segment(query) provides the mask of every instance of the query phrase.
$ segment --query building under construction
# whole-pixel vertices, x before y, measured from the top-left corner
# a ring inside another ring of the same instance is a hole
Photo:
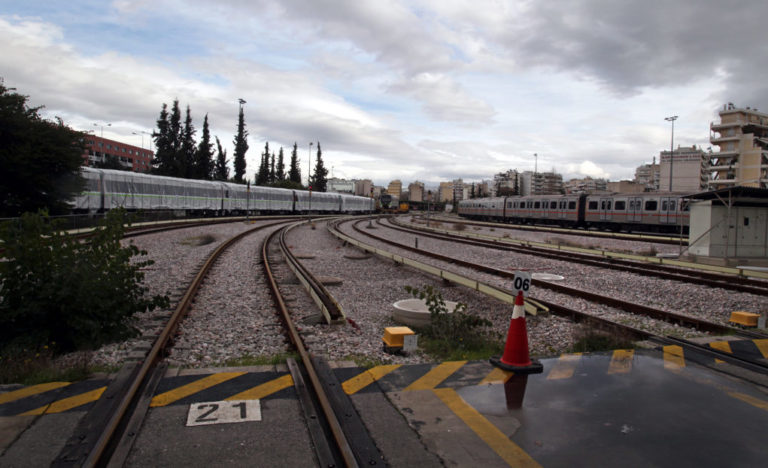
[[[719,151],[711,153],[709,164],[710,176],[707,184],[709,189],[713,190],[739,186],[762,188],[768,188],[768,114],[760,112],[756,109],[746,108],[738,108],[729,102],[719,113],[721,123],[711,123],[710,143],[719,147]]]

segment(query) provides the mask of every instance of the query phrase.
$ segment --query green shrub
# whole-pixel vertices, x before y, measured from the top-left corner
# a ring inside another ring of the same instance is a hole
[[[56,228],[57,224],[50,220],[45,212],[38,214],[24,214],[18,224],[6,223],[0,229],[0,235],[5,247],[0,260],[0,351],[12,349],[38,349],[51,344],[54,354],[84,349],[94,349],[106,343],[135,335],[131,317],[136,313],[170,305],[167,296],[147,297],[148,288],[142,285],[144,275],[142,269],[153,264],[151,260],[131,260],[147,254],[133,245],[124,247],[120,244],[127,222],[125,210],[111,210],[90,240],[82,243]]]
[[[420,288],[405,287],[406,291],[415,297],[424,300],[430,312],[430,325],[420,331],[426,339],[421,341],[424,348],[429,353],[445,359],[455,359],[485,357],[489,356],[498,350],[498,340],[489,329],[493,324],[488,320],[467,312],[466,304],[458,303],[450,314],[441,294],[431,286],[427,285]]]

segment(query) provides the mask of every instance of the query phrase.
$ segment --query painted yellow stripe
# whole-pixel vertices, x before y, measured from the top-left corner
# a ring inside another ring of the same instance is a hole
[[[99,399],[107,387],[105,386],[100,388],[78,395],[55,401],[48,405],[23,413],[21,415],[37,415],[59,413],[72,409],[85,404],[93,402]]]
[[[511,466],[520,467],[540,467],[541,465],[532,458],[520,447],[511,440],[495,426],[476,410],[469,405],[451,388],[442,388],[433,390],[440,400],[460,418],[497,454],[507,463]]]
[[[0,395],[0,404],[2,404],[10,402],[56,389],[70,385],[70,382],[50,382],[48,383],[40,384],[27,387],[17,390],[1,394]]]
[[[294,383],[291,375],[289,373],[278,378],[262,384],[227,398],[225,400],[251,400],[264,398],[270,395],[293,385]]]
[[[679,370],[685,367],[685,362],[683,348],[677,345],[669,345],[663,347],[664,367],[668,370]]]
[[[570,354],[562,354],[555,365],[548,375],[546,380],[555,380],[571,378],[575,372],[575,370],[582,357],[582,353],[574,353]]]
[[[736,392],[728,392],[729,396],[736,398],[758,408],[768,411],[768,402],[759,399],[748,395]]]
[[[718,341],[716,342],[709,342],[709,346],[714,349],[732,354],[732,350],[729,341]],[[724,363],[725,361],[719,359],[715,359],[716,363]]]
[[[152,400],[150,406],[155,407],[165,406],[169,404],[218,384],[245,374],[245,372],[225,372],[210,375],[198,380],[156,396]]]
[[[631,372],[634,354],[634,350],[614,350],[612,358],[607,374],[625,374]]]
[[[404,389],[404,391],[421,390],[427,390],[432,389],[441,383],[452,374],[464,365],[468,361],[449,361],[441,364],[436,367]]]
[[[504,370],[500,368],[494,368],[478,385],[488,384],[492,384],[505,383],[510,377],[514,375],[514,372]]]
[[[768,339],[755,339],[753,341],[763,356],[764,358],[768,359]]]
[[[382,365],[371,368],[352,378],[344,382],[342,386],[346,394],[350,395],[357,392],[383,377],[401,366],[402,365]]]

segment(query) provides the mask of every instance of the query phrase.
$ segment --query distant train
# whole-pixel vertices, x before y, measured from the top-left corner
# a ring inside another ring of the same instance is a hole
[[[687,194],[677,193],[637,193],[633,194],[587,194],[501,197],[463,200],[459,201],[458,216],[474,219],[492,220],[512,223],[547,224],[566,227],[589,228],[618,231],[666,232],[671,233],[688,232],[689,220],[689,208],[683,197]]]
[[[194,180],[152,175],[134,172],[84,167],[81,172],[86,181],[86,188],[73,202],[74,212],[100,212],[119,207],[131,210],[182,210],[189,213],[210,214],[291,214],[314,213],[338,213],[353,214],[370,213],[374,211],[374,200],[370,198],[337,193],[311,192],[300,190],[251,186],[220,181]]]

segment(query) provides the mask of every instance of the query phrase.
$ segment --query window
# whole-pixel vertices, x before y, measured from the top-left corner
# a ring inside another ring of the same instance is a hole
[[[647,200],[645,203],[644,210],[647,211],[656,211],[658,207],[658,201],[656,200]]]
[[[672,200],[670,200],[669,203],[669,211],[676,211],[676,201]]]
[[[576,201],[569,201],[568,204],[568,209],[572,209],[570,210],[576,209]]]
[[[616,201],[615,206],[615,210],[620,211],[624,211],[626,207],[626,202],[622,200],[623,201]]]
[[[597,210],[598,208],[598,202],[596,201],[589,201],[588,206],[589,209],[592,210]]]
[[[601,200],[600,204],[600,208],[601,210],[605,210],[607,209],[606,202],[605,200]]]
[[[663,211],[667,211],[668,209],[667,201],[665,200],[663,200],[661,206],[661,210]]]
[[[540,201],[535,201],[534,204],[534,209],[539,209],[540,207]]]
[[[557,209],[557,203],[556,201],[552,201],[550,204],[550,208],[553,209]]]

